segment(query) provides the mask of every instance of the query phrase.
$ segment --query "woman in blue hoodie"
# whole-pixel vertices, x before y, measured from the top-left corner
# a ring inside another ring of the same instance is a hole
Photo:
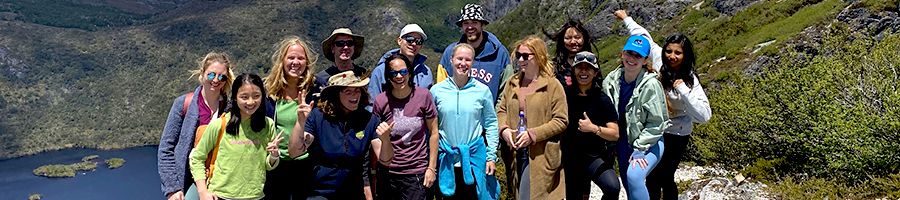
[[[469,76],[474,58],[474,48],[467,44],[459,44],[452,49],[451,60],[454,75],[432,87],[431,92],[434,98],[439,116],[438,120],[440,137],[438,155],[438,182],[440,194],[446,199],[496,199],[496,188],[488,185],[497,186],[496,181],[488,176],[493,175],[495,169],[496,151],[499,139],[496,113],[494,107],[494,99],[490,90],[487,86]],[[486,139],[481,135],[485,132]]]

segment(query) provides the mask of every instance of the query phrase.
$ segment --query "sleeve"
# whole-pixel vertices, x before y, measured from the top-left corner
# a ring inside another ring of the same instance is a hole
[[[643,122],[644,120],[642,132],[632,144],[637,150],[646,151],[651,147],[656,144],[659,139],[662,135],[662,131],[666,129],[666,124],[668,124],[668,113],[666,107],[663,90],[661,84],[654,79],[643,85],[643,92],[639,93],[642,104],[642,108],[645,112]]]
[[[177,144],[179,139],[184,117],[181,113],[185,96],[183,95],[177,98],[176,98],[167,117],[160,140],[158,150],[158,170],[161,180],[162,193],[167,194],[183,189],[183,178],[177,177],[176,172],[179,168],[175,161],[175,147]]]
[[[509,90],[513,90],[514,88],[509,87],[508,80],[505,85],[504,90],[500,91],[499,99],[496,105],[497,119],[498,130],[502,130],[509,127],[508,120],[507,108],[508,109],[507,104],[510,92],[506,92]]]
[[[378,116],[382,118],[384,118],[389,115],[388,114],[387,112],[391,112],[384,109],[387,102],[382,102],[385,100],[379,99],[378,100],[379,96],[377,95],[373,97],[372,114]]]
[[[370,147],[364,151],[361,174],[363,186],[370,186],[370,178],[371,168],[373,163],[371,162],[373,158],[371,154],[372,154],[373,148]],[[376,128],[380,122],[380,120],[376,115],[372,115],[368,124],[365,130],[368,139],[367,141],[373,140],[377,138]],[[367,144],[371,145],[371,143],[367,142]]]
[[[305,123],[304,128],[305,133],[309,133],[313,136],[318,137],[316,129],[316,124],[319,120],[319,116],[317,112],[322,112],[317,109],[319,108],[314,108],[310,113]],[[315,141],[319,139],[315,139],[314,138],[314,143]]]
[[[702,123],[706,123],[710,119],[711,115],[711,110],[709,102],[707,96],[700,83],[698,78],[694,75],[694,82],[692,88],[688,88],[686,84],[683,84],[676,88],[678,92],[682,99],[686,99],[689,104],[686,110],[687,114],[691,117],[694,122]]]
[[[599,95],[601,104],[598,110],[596,111],[600,112],[595,115],[600,117],[595,119],[600,119],[600,121],[594,122],[598,125],[605,127],[605,123],[615,123],[618,119],[618,115],[616,109],[608,95],[601,93]],[[591,116],[594,117],[596,116]]]
[[[493,97],[489,91],[485,91],[483,96],[480,101],[483,106],[482,112],[484,127],[486,130],[486,134],[485,134],[487,142],[486,146],[487,146],[486,152],[487,154],[487,161],[497,161],[497,151],[499,142],[498,121],[497,113],[493,106],[493,102],[491,101]]]
[[[198,180],[206,180],[206,172],[207,170],[205,164],[210,152],[213,148],[215,144],[216,140],[218,136],[218,132],[225,127],[220,127],[221,121],[219,120],[227,120],[227,117],[222,117],[211,121],[205,130],[198,144],[191,152],[189,162],[190,167],[190,171],[193,176],[193,179]]]
[[[547,92],[550,97],[551,115],[551,120],[537,127],[533,128],[534,132],[533,135],[535,136],[534,140],[535,142],[542,141],[549,139],[552,137],[565,131],[568,121],[568,107],[565,94],[561,85],[555,77],[546,77],[549,81]]]
[[[510,78],[515,74],[515,70],[512,64],[507,64],[501,74],[502,80],[501,78],[500,86],[498,91],[500,92],[504,91]],[[496,103],[499,103],[499,98],[498,96],[498,102]]]
[[[370,106],[374,104],[375,97],[382,92],[382,85],[384,82],[384,78],[382,77],[384,74],[384,64],[382,60],[372,71],[370,77],[370,81],[368,85],[368,91],[371,101],[369,102]]]
[[[429,92],[423,92],[424,97],[425,95],[424,105],[422,113],[423,113],[425,119],[432,119],[437,117],[437,114],[435,100],[431,93]]]
[[[653,63],[652,62],[653,67],[657,72],[660,70],[662,63],[661,53],[662,49],[658,44],[656,44],[648,30],[643,27],[636,22],[634,20],[632,17],[628,17],[623,20],[625,25],[629,32],[629,35],[642,35],[650,41],[651,45],[651,55]]]
[[[446,69],[451,67],[452,66],[450,61],[453,49],[457,43],[453,43],[449,45],[448,45],[445,49],[440,60],[435,78],[435,82],[437,83],[441,82],[446,79],[449,78],[449,71]]]

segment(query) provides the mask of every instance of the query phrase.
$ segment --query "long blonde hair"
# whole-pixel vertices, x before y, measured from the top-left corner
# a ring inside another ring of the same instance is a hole
[[[553,68],[553,65],[550,61],[547,47],[545,42],[540,38],[536,35],[530,35],[521,40],[517,41],[512,47],[510,55],[511,62],[515,62],[517,61],[515,53],[520,46],[524,46],[530,49],[535,55],[535,60],[539,67],[539,74],[545,76],[550,77],[554,77],[555,75]]]
[[[197,81],[202,83],[202,81],[207,78],[203,74],[211,64],[218,62],[226,67],[226,76],[228,80],[224,81],[223,89],[220,90],[223,95],[227,95],[229,93],[232,83],[235,79],[233,71],[233,66],[227,54],[223,52],[212,51],[206,54],[202,59],[198,61],[198,69],[190,70],[192,76],[190,77],[197,76]]]
[[[289,48],[294,45],[299,45],[304,48],[307,60],[306,70],[302,73],[302,79],[299,84],[300,90],[306,90],[312,86],[314,81],[314,70],[318,55],[314,53],[306,41],[300,38],[299,36],[292,35],[286,37],[274,46],[274,51],[271,57],[272,66],[268,76],[265,79],[264,83],[270,97],[274,99],[279,99],[283,98],[283,92],[286,85],[287,81],[284,75],[284,59]]]

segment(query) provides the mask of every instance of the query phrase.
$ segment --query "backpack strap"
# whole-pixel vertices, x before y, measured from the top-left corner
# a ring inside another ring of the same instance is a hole
[[[216,141],[213,148],[211,156],[208,161],[208,166],[207,177],[207,181],[211,180],[212,174],[213,176],[213,171],[215,168],[215,163],[219,149],[219,148],[221,141],[226,129],[226,119],[224,116],[229,116],[224,114],[223,115],[223,117],[219,119],[221,119],[221,124],[217,137]]]
[[[182,105],[182,109],[181,116],[184,117],[193,98],[193,92],[190,92],[185,94],[185,98]]]

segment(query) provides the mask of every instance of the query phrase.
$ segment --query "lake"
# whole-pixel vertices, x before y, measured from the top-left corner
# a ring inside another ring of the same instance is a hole
[[[38,193],[43,195],[43,199],[89,199],[93,200],[112,199],[164,199],[160,189],[160,180],[157,170],[157,146],[146,146],[116,150],[101,150],[78,148],[47,152],[34,155],[4,160],[0,160],[0,199],[27,199],[29,195]],[[82,157],[95,154],[99,156],[97,170],[88,172],[78,172],[74,178],[49,178],[33,175],[32,170],[40,166],[48,164],[69,164],[79,162]],[[127,161],[122,167],[115,169],[109,169],[103,161],[115,157],[123,158]]]

